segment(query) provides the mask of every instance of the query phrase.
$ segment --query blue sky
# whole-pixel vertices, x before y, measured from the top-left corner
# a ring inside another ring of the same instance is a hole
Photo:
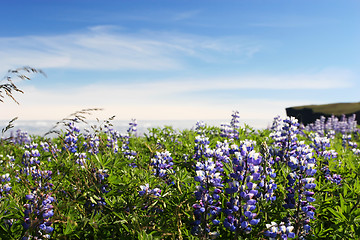
[[[30,66],[42,69],[48,77],[36,76],[30,81],[17,83],[26,93],[22,95],[16,95],[19,106],[8,99],[2,106],[1,119],[10,119],[16,115],[22,120],[60,119],[77,110],[94,107],[105,108],[97,117],[104,118],[116,115],[117,119],[197,119],[201,120],[230,118],[232,110],[238,110],[242,119],[261,119],[269,121],[278,114],[284,116],[286,107],[298,105],[359,101],[360,73],[360,1],[342,1],[324,0],[314,1],[262,0],[208,0],[204,1],[156,0],[131,1],[57,0],[10,1],[4,0],[2,4],[0,27],[0,71],[4,76],[8,69],[24,66]]]

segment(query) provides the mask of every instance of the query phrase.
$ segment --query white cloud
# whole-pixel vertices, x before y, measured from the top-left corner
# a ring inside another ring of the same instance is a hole
[[[188,11],[177,13],[173,18],[173,20],[178,21],[189,19],[199,14],[201,12],[198,10],[190,10],[192,11]]]
[[[335,24],[339,22],[339,20],[334,18],[328,18],[321,16],[313,16],[311,17],[303,15],[295,15],[293,14],[289,15],[285,14],[277,14],[276,16],[272,15],[263,15],[258,17],[256,22],[249,23],[248,25],[252,27],[276,28],[293,28],[314,27],[314,26],[321,27],[327,25],[327,26]]]
[[[150,96],[169,95],[176,93],[185,93],[201,91],[203,92],[217,90],[253,89],[284,90],[295,89],[293,90],[306,89],[332,89],[347,88],[353,86],[355,78],[355,74],[350,71],[342,69],[325,69],[320,71],[306,74],[290,74],[268,75],[245,75],[214,77],[188,78],[180,78],[166,79],[158,81],[150,81],[142,83],[133,83],[129,82],[122,84],[115,84],[109,87],[102,84],[95,84],[84,86],[81,92],[105,92],[111,95],[127,95],[132,96],[136,95],[150,97]]]
[[[1,57],[0,62],[1,70],[5,71],[10,68],[26,65],[30,65],[39,68],[59,68],[103,70],[158,70],[181,69],[184,64],[183,57],[189,57],[203,61],[207,59],[216,59],[217,54],[235,54],[236,56],[246,58],[259,51],[260,47],[258,43],[253,43],[247,40],[236,37],[224,37],[216,38],[194,35],[189,35],[171,32],[157,32],[145,31],[134,33],[126,33],[121,31],[121,28],[110,26],[94,26],[88,31],[77,33],[47,36],[34,36],[4,37],[0,38],[0,53]]]
[[[202,94],[201,97],[186,98],[189,94],[195,96],[197,91],[207,91],[262,88],[270,90],[275,89],[319,89],[338,88],[351,85],[351,74],[345,71],[335,70],[325,70],[317,73],[296,75],[278,76],[245,76],[217,78],[190,80],[172,79],[162,82],[111,84],[113,85],[95,84],[68,89],[62,89],[46,90],[28,86],[23,87],[25,94],[16,94],[16,98],[20,103],[19,107],[8,98],[2,105],[2,112],[1,119],[10,119],[16,115],[22,120],[31,119],[37,120],[46,119],[58,120],[79,109],[98,107],[106,109],[100,115],[104,118],[114,115],[119,119],[130,119],[134,117],[140,119],[221,119],[227,119],[233,110],[239,110],[242,117],[246,119],[265,119],[270,120],[278,114],[285,115],[285,108],[291,106],[322,103],[308,100],[301,100],[295,99],[284,101],[276,96],[272,99],[240,97],[231,101],[219,101],[213,96],[214,92],[210,94]]]
[[[161,102],[152,101],[143,96],[139,96],[139,102],[132,102],[132,99],[126,99],[129,95],[117,97],[110,97],[102,93],[79,93],[75,96],[62,94],[49,98],[52,93],[44,93],[40,91],[35,91],[31,93],[26,91],[26,97],[18,98],[20,105],[17,105],[9,101],[3,104],[1,119],[8,120],[16,116],[21,120],[59,120],[78,110],[97,107],[104,108],[104,111],[94,113],[89,119],[97,117],[101,119],[105,119],[116,114],[116,119],[127,120],[134,118],[141,120],[180,120],[193,119],[197,120],[218,119],[229,119],[233,110],[239,110],[242,119],[254,119],[266,121],[270,121],[277,115],[285,116],[285,109],[289,104],[294,105],[299,105],[300,101],[284,101],[268,99],[243,99],[234,103],[213,103],[210,98],[200,102],[194,102],[186,101],[174,103],[165,99]],[[99,99],[102,103],[96,104],[91,99]],[[107,103],[101,101],[102,98],[109,99]]]
[[[321,71],[299,74],[287,74],[271,75],[249,74],[225,76],[205,76],[198,78],[176,78],[134,83],[128,81],[122,84],[118,83],[106,85],[102,83],[62,89],[47,90],[27,86],[19,87],[25,91],[25,95],[16,95],[16,99],[22,104],[18,106],[9,99],[2,105],[2,112],[0,119],[10,119],[16,116],[23,120],[32,119],[40,120],[45,119],[58,120],[75,111],[86,108],[97,107],[106,108],[100,114],[103,119],[116,114],[118,119],[130,119],[134,117],[140,119],[227,119],[233,110],[239,110],[243,119],[266,119],[270,121],[273,117],[279,114],[284,115],[285,108],[289,106],[317,103],[293,100],[285,102],[275,97],[271,99],[241,99],[241,102],[219,102],[206,92],[221,90],[252,89],[284,90],[293,89],[331,89],[351,87],[355,76],[349,71],[340,69],[325,69]],[[251,57],[263,47],[260,43],[255,43],[239,38],[228,37],[216,38],[167,32],[154,32],[146,31],[130,34],[126,34],[111,26],[96,26],[85,32],[50,36],[31,36],[8,38],[0,38],[0,72],[11,68],[30,64],[34,67],[43,69],[48,68],[106,70],[167,70],[184,68],[185,62],[184,58],[192,58],[207,62],[229,57],[246,58]],[[191,93],[204,92],[200,100],[196,99],[177,98]]]

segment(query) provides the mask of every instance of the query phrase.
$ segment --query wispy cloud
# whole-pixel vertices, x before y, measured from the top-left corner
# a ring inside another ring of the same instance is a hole
[[[252,43],[246,40],[235,37],[220,37],[214,38],[203,36],[169,32],[155,32],[145,31],[133,33],[127,33],[120,31],[114,27],[108,26],[95,26],[84,32],[59,35],[45,36],[27,36],[7,38],[0,38],[0,64],[2,69],[29,64],[41,68],[57,68],[80,69],[107,70],[158,70],[181,69],[185,64],[184,57],[202,61],[206,61],[210,59],[217,59],[218,55],[223,56],[234,55],[241,58],[246,58],[259,51],[260,47],[258,43]]]
[[[217,76],[219,77],[210,76],[195,78],[170,78],[157,81],[151,81],[140,83],[136,83],[128,82],[114,87],[110,90],[115,92],[112,95],[121,94],[117,91],[122,91],[130,93],[134,91],[139,94],[147,96],[149,95],[168,94],[193,92],[219,90],[252,89],[285,90],[295,89],[293,90],[310,89],[316,90],[333,89],[342,89],[352,87],[356,79],[356,75],[350,71],[345,69],[333,69],[329,68],[315,72],[308,73],[280,74],[275,74],[261,75],[253,74],[230,76]],[[84,91],[97,91],[108,88],[103,85],[95,84],[84,87]]]
[[[275,96],[271,100],[264,97],[255,96],[251,99],[241,97],[228,101],[219,101],[214,95],[214,91],[244,89],[250,90],[255,89],[267,89],[268,91],[281,89],[285,90],[312,89],[338,89],[352,86],[352,74],[344,70],[329,69],[310,74],[300,74],[272,76],[244,76],[217,78],[189,79],[169,79],[165,81],[139,83],[107,84],[94,84],[68,89],[41,89],[31,86],[24,86],[25,94],[15,96],[22,105],[18,106],[13,103],[7,103],[2,106],[2,119],[8,119],[14,116],[18,116],[22,119],[59,119],[76,110],[91,107],[101,107],[106,109],[102,116],[116,115],[120,119],[129,119],[133,117],[144,119],[226,119],[233,109],[241,110],[241,115],[246,118],[269,119],[279,114],[285,114],[285,108],[290,106],[321,103],[299,98],[285,100]],[[198,92],[206,93],[196,98]]]
[[[188,11],[182,12],[175,14],[176,15],[172,18],[176,21],[179,21],[188,19],[192,18],[200,13],[200,11],[198,10],[192,10]]]
[[[253,22],[249,22],[249,26],[253,27],[276,28],[293,28],[314,27],[318,27],[335,24],[339,22],[339,20],[335,18],[328,18],[316,16],[297,15],[295,14],[290,15],[286,14],[278,14],[276,15],[270,14],[268,15],[259,16],[258,20]]]
[[[98,112],[88,118],[92,119],[96,118],[105,119],[111,116],[115,115],[117,119],[124,120],[135,118],[142,120],[177,120],[196,119],[200,120],[215,119],[228,119],[233,110],[239,110],[242,119],[259,119],[271,121],[271,119],[279,114],[285,117],[285,107],[291,105],[310,104],[310,102],[295,100],[286,101],[270,99],[249,99],[245,98],[240,101],[223,103],[214,101],[210,96],[196,102],[187,100],[181,101],[175,101],[169,97],[159,101],[154,100],[148,95],[145,96],[140,93],[134,95],[134,92],[120,91],[116,92],[124,95],[112,95],[116,91],[101,89],[96,92],[82,91],[78,89],[71,94],[64,92],[47,92],[37,89],[31,89],[27,88],[25,95],[17,98],[21,104],[7,103],[2,106],[2,114],[0,119],[8,120],[16,116],[21,120],[59,120],[80,109],[97,107],[104,108],[104,111]]]

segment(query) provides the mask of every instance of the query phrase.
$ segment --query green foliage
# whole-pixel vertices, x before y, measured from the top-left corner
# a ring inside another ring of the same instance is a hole
[[[196,188],[194,164],[193,158],[196,132],[192,130],[177,131],[170,127],[148,129],[150,133],[137,137],[131,136],[128,140],[128,149],[136,152],[135,160],[127,158],[122,148],[116,153],[108,145],[108,135],[102,131],[94,131],[99,138],[99,153],[90,154],[83,144],[90,141],[84,135],[80,134],[76,143],[78,153],[86,153],[86,164],[82,165],[76,163],[77,155],[65,147],[66,131],[53,140],[33,135],[33,142],[37,143],[40,154],[39,163],[35,165],[39,169],[52,171],[52,177],[49,181],[53,186],[51,191],[56,200],[53,204],[55,214],[51,219],[54,229],[50,236],[55,239],[198,239],[190,234],[194,218],[192,205],[196,202],[194,194]],[[315,221],[311,222],[312,232],[308,239],[360,239],[360,177],[359,156],[354,154],[349,148],[342,146],[341,135],[337,134],[331,143],[331,148],[338,152],[338,159],[329,161],[329,167],[332,172],[341,175],[343,180],[340,186],[327,181],[319,170],[316,176],[316,184]],[[0,175],[10,174],[11,191],[0,199],[0,239],[20,239],[25,233],[23,226],[25,197],[37,183],[30,175],[22,174],[23,164],[24,145],[2,140],[0,144]],[[281,221],[288,213],[282,206],[285,196],[288,170],[285,164],[279,164],[276,169],[278,187],[275,194],[278,199],[272,203],[260,200],[258,214],[261,220],[250,235],[237,236],[238,239],[265,239],[263,233],[266,229],[266,223]],[[239,138],[231,144],[238,144],[243,140],[248,139],[256,141],[256,151],[262,153],[265,159],[269,157],[264,149],[273,144],[273,140],[269,136],[270,130],[257,131],[248,126],[239,129]],[[164,179],[154,175],[150,163],[156,152],[168,150],[173,158],[173,173],[169,174],[171,184]],[[227,139],[220,136],[220,128],[208,127],[205,130],[210,142],[210,147],[215,147],[218,141],[223,142]],[[148,183],[150,189],[158,188],[162,191],[160,197],[139,194],[140,187]],[[235,239],[235,235],[220,226],[218,239]],[[47,142],[60,152],[45,151],[40,146],[40,142]],[[108,177],[101,180],[97,173],[101,170],[107,170]],[[231,168],[231,163],[224,165],[224,181]],[[121,137],[116,140],[119,146],[125,144],[126,139]],[[312,144],[305,135],[298,138]],[[225,194],[221,193],[222,205],[226,202]],[[326,161],[317,156],[319,166]],[[226,216],[221,215],[221,223]],[[102,191],[105,184],[107,191]],[[131,165],[135,161],[136,167]]]

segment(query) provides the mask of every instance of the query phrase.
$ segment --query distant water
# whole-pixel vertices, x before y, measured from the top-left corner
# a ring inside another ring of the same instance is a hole
[[[19,129],[26,132],[31,135],[43,135],[50,130],[55,126],[57,121],[45,120],[38,121],[36,120],[17,120],[13,123],[14,127],[7,131],[4,136],[9,136],[10,132],[14,132]],[[147,133],[149,129],[157,127],[171,126],[175,129],[180,131],[186,129],[192,129],[196,124],[197,120],[137,120],[137,128],[138,134],[142,134]],[[240,126],[244,126],[245,123],[250,126],[256,129],[263,129],[267,127],[271,124],[272,120],[254,119],[248,119],[242,120],[240,117]],[[125,133],[129,127],[129,121],[121,120],[114,120],[110,122],[113,124],[113,128],[121,133]],[[230,123],[230,119],[218,120],[202,120],[209,126],[215,126],[219,127],[223,123]],[[92,121],[88,121],[88,125],[81,123],[77,125],[82,131],[85,128],[91,129],[91,125],[99,125],[103,122]],[[0,120],[0,129],[2,129],[8,125],[8,121]],[[58,130],[65,129],[64,125],[59,125],[56,129]]]

